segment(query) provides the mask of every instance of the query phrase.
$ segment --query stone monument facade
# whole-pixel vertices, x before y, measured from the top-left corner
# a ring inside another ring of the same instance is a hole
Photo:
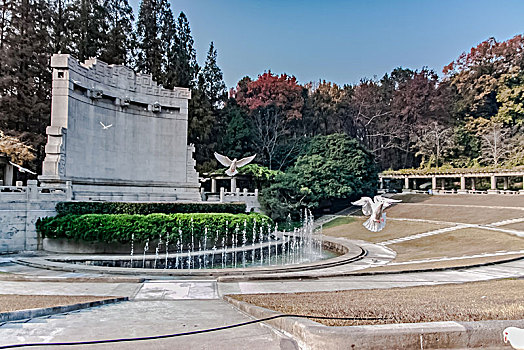
[[[117,65],[110,65],[95,59],[81,63],[68,54],[57,54],[52,57],[53,78],[51,124],[47,129],[46,157],[43,163],[43,174],[39,177],[42,187],[59,187],[71,182],[73,200],[182,201],[200,201],[198,176],[193,158],[194,146],[187,145],[189,88],[164,89],[152,80],[151,75],[136,73],[128,67]]]

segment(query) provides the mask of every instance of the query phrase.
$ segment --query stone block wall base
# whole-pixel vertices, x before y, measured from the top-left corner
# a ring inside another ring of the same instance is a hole
[[[489,195],[490,194],[497,194],[500,192],[497,190],[491,190],[491,189],[487,191]]]

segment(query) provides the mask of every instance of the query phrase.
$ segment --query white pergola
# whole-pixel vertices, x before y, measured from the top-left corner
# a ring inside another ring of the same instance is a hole
[[[509,192],[509,179],[512,177],[518,177],[522,179],[523,185],[519,192],[524,195],[524,169],[508,170],[502,170],[477,171],[465,169],[461,172],[456,170],[432,172],[421,174],[415,170],[412,173],[398,172],[383,173],[379,175],[380,184],[380,188],[383,188],[384,179],[404,179],[404,190],[408,191],[414,189],[415,185],[411,186],[412,183],[418,179],[430,179],[432,184],[432,191],[442,191],[447,192],[445,180],[449,178],[460,179],[460,189],[456,192],[461,193],[478,193],[475,187],[477,178],[490,178],[491,186],[487,193],[502,193]],[[503,189],[497,188],[497,179],[503,178]],[[440,179],[440,188],[437,184]],[[471,182],[468,187],[467,182]]]

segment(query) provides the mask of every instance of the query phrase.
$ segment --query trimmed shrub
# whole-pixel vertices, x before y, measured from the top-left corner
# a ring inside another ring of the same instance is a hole
[[[157,213],[171,214],[174,213],[227,213],[236,214],[245,213],[246,209],[245,203],[172,203],[166,202],[146,203],[124,202],[60,202],[56,205],[56,209],[59,215],[76,214],[74,215],[93,214],[132,214],[145,215]]]
[[[134,242],[144,242],[161,238],[165,241],[167,237],[173,245],[179,238],[182,244],[190,243],[193,239],[197,248],[199,242],[203,243],[206,230],[209,244],[214,242],[221,243],[223,237],[227,243],[231,243],[231,236],[236,232],[237,243],[242,243],[244,227],[246,234],[246,241],[252,242],[253,233],[259,235],[262,226],[264,236],[274,228],[274,222],[268,217],[259,213],[243,214],[211,213],[188,214],[180,213],[176,214],[160,214],[140,215],[118,214],[91,214],[77,215],[71,214],[39,219],[36,223],[37,231],[45,238],[64,238],[88,241],[93,241],[110,243],[115,242],[126,243],[131,241],[134,234]]]

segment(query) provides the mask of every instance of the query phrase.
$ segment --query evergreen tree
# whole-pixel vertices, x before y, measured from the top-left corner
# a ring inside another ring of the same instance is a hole
[[[134,20],[133,11],[127,0],[107,0],[105,6],[107,13],[106,24],[108,31],[99,58],[103,61],[109,64],[127,64],[130,60],[130,54],[133,41],[133,31],[132,24]]]
[[[143,0],[140,5],[139,14],[137,24],[137,44],[138,56],[136,62],[136,69],[143,73],[152,74],[154,80],[166,88],[166,64],[167,60],[166,56],[167,50],[172,44],[175,31],[172,14],[169,3],[165,0]]]
[[[194,41],[191,35],[190,27],[187,18],[183,12],[181,12],[176,23],[176,34],[174,38],[174,42],[167,53],[168,63],[166,67],[166,71],[169,75],[165,82],[164,87],[168,88],[179,87],[184,87],[189,88],[195,86],[199,69],[196,59],[196,52],[193,47]]]
[[[37,154],[40,158],[37,164],[42,160],[45,129],[50,121],[50,103],[51,73],[49,67],[49,59],[52,53],[50,30],[51,26],[51,14],[49,4],[44,0],[14,0],[2,9],[9,20],[9,24],[4,32],[1,44],[2,48],[0,55],[0,129],[20,138],[20,140],[32,146],[37,150]]]
[[[221,107],[227,95],[226,86],[223,80],[223,74],[217,64],[217,52],[212,41],[210,45],[204,67],[200,73],[203,80],[203,89],[207,99],[209,100],[214,107]]]
[[[52,8],[51,21],[51,45],[53,53],[69,53],[68,46],[72,39],[71,39],[68,25],[71,21],[71,4],[69,0],[57,0],[51,3]]]
[[[68,8],[71,14],[68,19],[67,23],[67,27],[69,31],[68,52],[76,56],[81,63],[90,58],[100,57],[99,56],[107,40],[108,26],[108,10],[100,0],[74,0]]]

